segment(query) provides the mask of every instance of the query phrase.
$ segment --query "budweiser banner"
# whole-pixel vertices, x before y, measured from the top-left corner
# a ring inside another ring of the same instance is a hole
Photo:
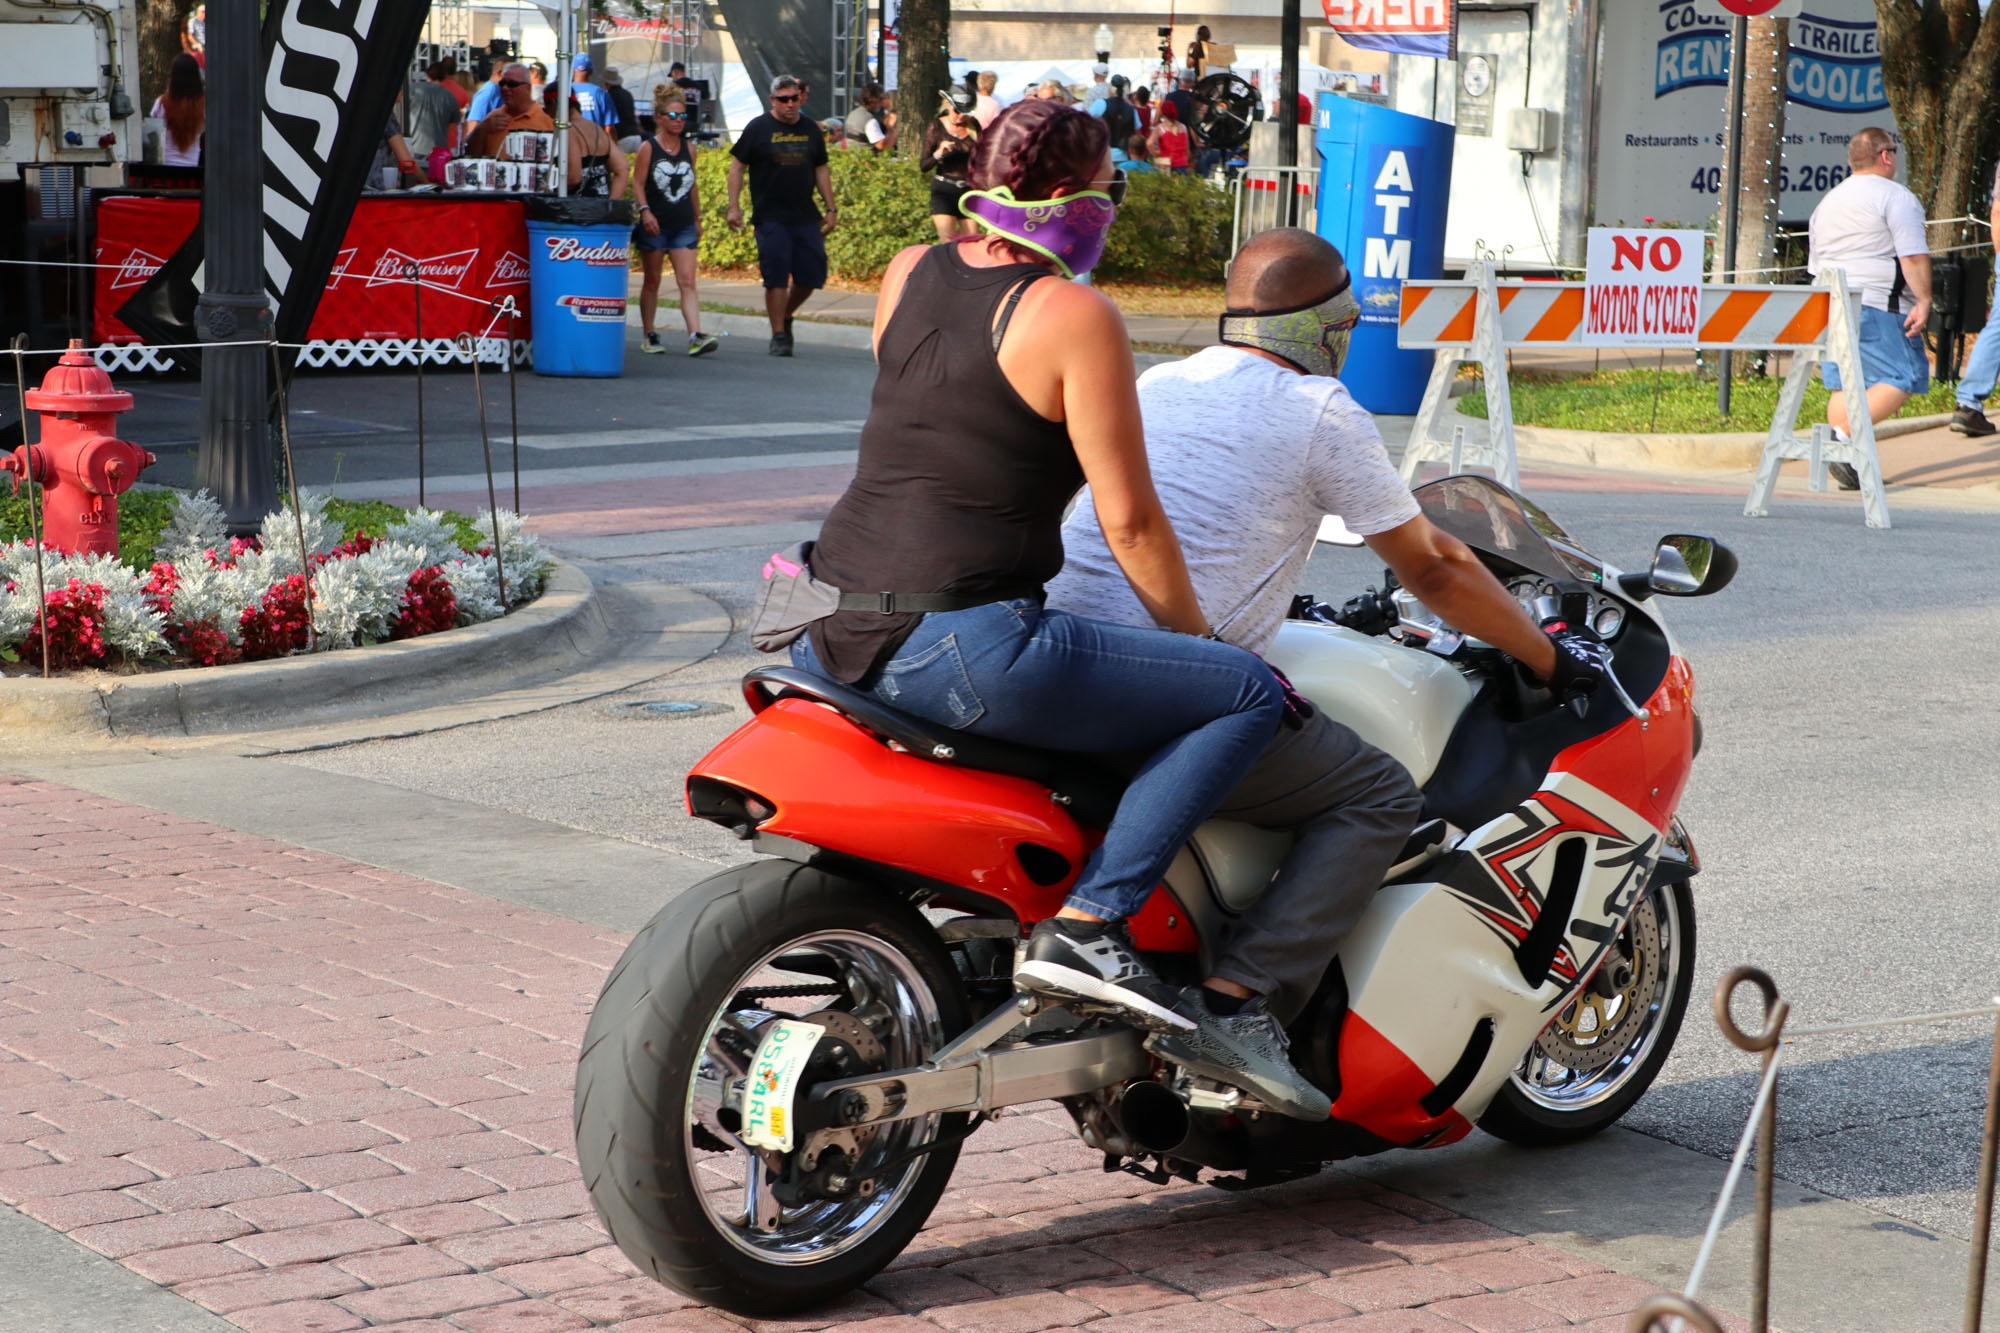
[[[529,334],[527,238],[523,201],[505,198],[443,200],[377,195],[362,198],[336,248],[313,319],[300,341],[404,341],[417,335],[417,301],[407,268],[416,263],[422,280],[422,334],[427,340],[486,335],[491,317],[488,307],[512,294],[522,313],[514,331],[523,339]],[[142,334],[124,321],[126,299],[149,283],[185,237],[199,244],[199,202],[193,199],[114,195],[98,199],[95,222],[97,263],[93,340],[101,344],[142,341]],[[599,251],[565,238],[585,263],[599,263]],[[492,335],[507,336],[504,323]]]
[[[1327,22],[1344,41],[1357,48],[1444,59],[1456,59],[1457,0],[1321,0]]]
[[[303,342],[342,249],[345,235],[427,13],[428,0],[389,4],[374,0],[272,0],[264,26],[263,202],[265,280],[276,306],[276,334],[281,342]],[[189,315],[194,305],[193,276],[201,261],[201,228],[192,226],[187,240],[130,300],[116,307],[117,318],[150,343],[196,342]]]

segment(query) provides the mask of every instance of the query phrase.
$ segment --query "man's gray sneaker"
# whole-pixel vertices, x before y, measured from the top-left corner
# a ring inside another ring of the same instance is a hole
[[[1289,1054],[1289,1041],[1281,1025],[1259,999],[1251,1002],[1235,1015],[1217,1015],[1207,1005],[1205,988],[1195,985],[1183,989],[1175,1010],[1194,1024],[1193,1032],[1157,1034],[1145,1040],[1147,1050],[1192,1072],[1247,1091],[1275,1111],[1304,1120],[1323,1120],[1330,1116],[1332,1101],[1293,1066]]]
[[[1949,428],[1953,432],[1975,438],[1993,435],[2000,430],[1985,415],[1980,407],[1959,405],[1953,413]]]
[[[1103,929],[1079,937],[1052,918],[1038,923],[1029,937],[1024,958],[1014,971],[1017,988],[1064,1002],[1080,1000],[1152,1033],[1192,1030],[1195,1021],[1176,1010],[1177,991],[1154,974],[1133,948],[1123,923],[1106,925]]]

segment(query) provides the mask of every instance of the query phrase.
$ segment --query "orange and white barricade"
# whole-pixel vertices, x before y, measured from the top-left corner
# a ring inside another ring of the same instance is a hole
[[[1436,349],[1437,355],[1402,462],[1401,475],[1409,483],[1425,461],[1449,461],[1454,471],[1465,466],[1489,466],[1503,483],[1518,488],[1519,476],[1507,374],[1506,348],[1583,344],[1584,283],[1495,279],[1488,263],[1474,262],[1463,281],[1406,281],[1401,290],[1399,347]],[[1872,424],[1862,411],[1858,431],[1848,441],[1834,441],[1823,422],[1801,435],[1795,430],[1807,380],[1819,360],[1835,361],[1846,385],[1865,384],[1858,353],[1859,291],[1845,288],[1842,271],[1829,268],[1814,287],[1702,285],[1697,346],[1719,350],[1788,350],[1795,353],[1780,394],[1745,513],[1764,517],[1782,460],[1808,460],[1812,490],[1826,489],[1826,463],[1849,462],[1859,474],[1867,526],[1887,529],[1889,520]],[[1459,426],[1448,443],[1435,436],[1450,407],[1450,390],[1461,364],[1478,363],[1484,371],[1488,429],[1485,443],[1468,442]]]

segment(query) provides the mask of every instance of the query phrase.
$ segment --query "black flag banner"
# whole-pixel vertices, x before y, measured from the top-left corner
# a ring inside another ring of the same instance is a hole
[[[267,289],[276,304],[276,337],[284,343],[304,341],[377,150],[430,5],[426,0],[276,0],[268,7],[263,35],[263,263]],[[203,229],[199,224],[176,254],[117,312],[120,319],[151,344],[180,344],[198,341],[192,322],[203,250]],[[198,358],[177,354],[176,361],[193,366]]]
[[[268,10],[264,34],[266,61],[263,129],[264,262],[267,288],[277,300],[276,327],[279,341],[303,342],[343,240],[430,6],[425,0],[278,0]]]

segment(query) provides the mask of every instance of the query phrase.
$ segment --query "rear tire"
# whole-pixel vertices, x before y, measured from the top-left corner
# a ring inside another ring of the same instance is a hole
[[[783,1206],[774,1229],[763,1231],[748,1223],[750,1204],[735,1222],[719,1212],[718,1167],[740,1162],[755,1176],[758,1156],[718,1140],[712,1104],[701,1120],[697,1086],[716,1086],[712,1036],[724,1013],[812,1009],[812,1001],[741,1000],[743,987],[774,958],[816,939],[837,959],[844,948],[867,964],[878,955],[911,1006],[881,1042],[891,1066],[917,1062],[969,1022],[957,970],[933,929],[908,902],[884,890],[786,861],[762,861],[723,872],[685,892],[638,933],[612,971],[588,1024],[577,1074],[574,1108],[579,1161],[592,1202],[616,1244],[641,1271],[695,1299],[738,1314],[771,1317],[825,1303],[862,1284],[894,1259],[922,1227],[950,1178],[959,1150],[952,1142],[884,1174],[877,1198]],[[935,1116],[883,1128],[877,1140],[881,1160],[959,1131],[963,1116]],[[850,984],[846,1002],[862,1013]]]
[[[1577,1001],[1565,1010],[1529,1051],[1478,1123],[1481,1129],[1508,1142],[1531,1147],[1556,1146],[1589,1137],[1612,1125],[1640,1099],[1667,1060],[1685,1013],[1694,980],[1696,930],[1694,900],[1689,882],[1682,880],[1653,891],[1637,906],[1605,967],[1618,963],[1618,946],[1634,947],[1638,978],[1644,980],[1644,950],[1654,949],[1656,977],[1648,995],[1635,998],[1631,1036],[1613,1029],[1623,1042],[1604,1067],[1576,1075],[1550,1056],[1566,1049],[1560,1022],[1575,1015]]]

